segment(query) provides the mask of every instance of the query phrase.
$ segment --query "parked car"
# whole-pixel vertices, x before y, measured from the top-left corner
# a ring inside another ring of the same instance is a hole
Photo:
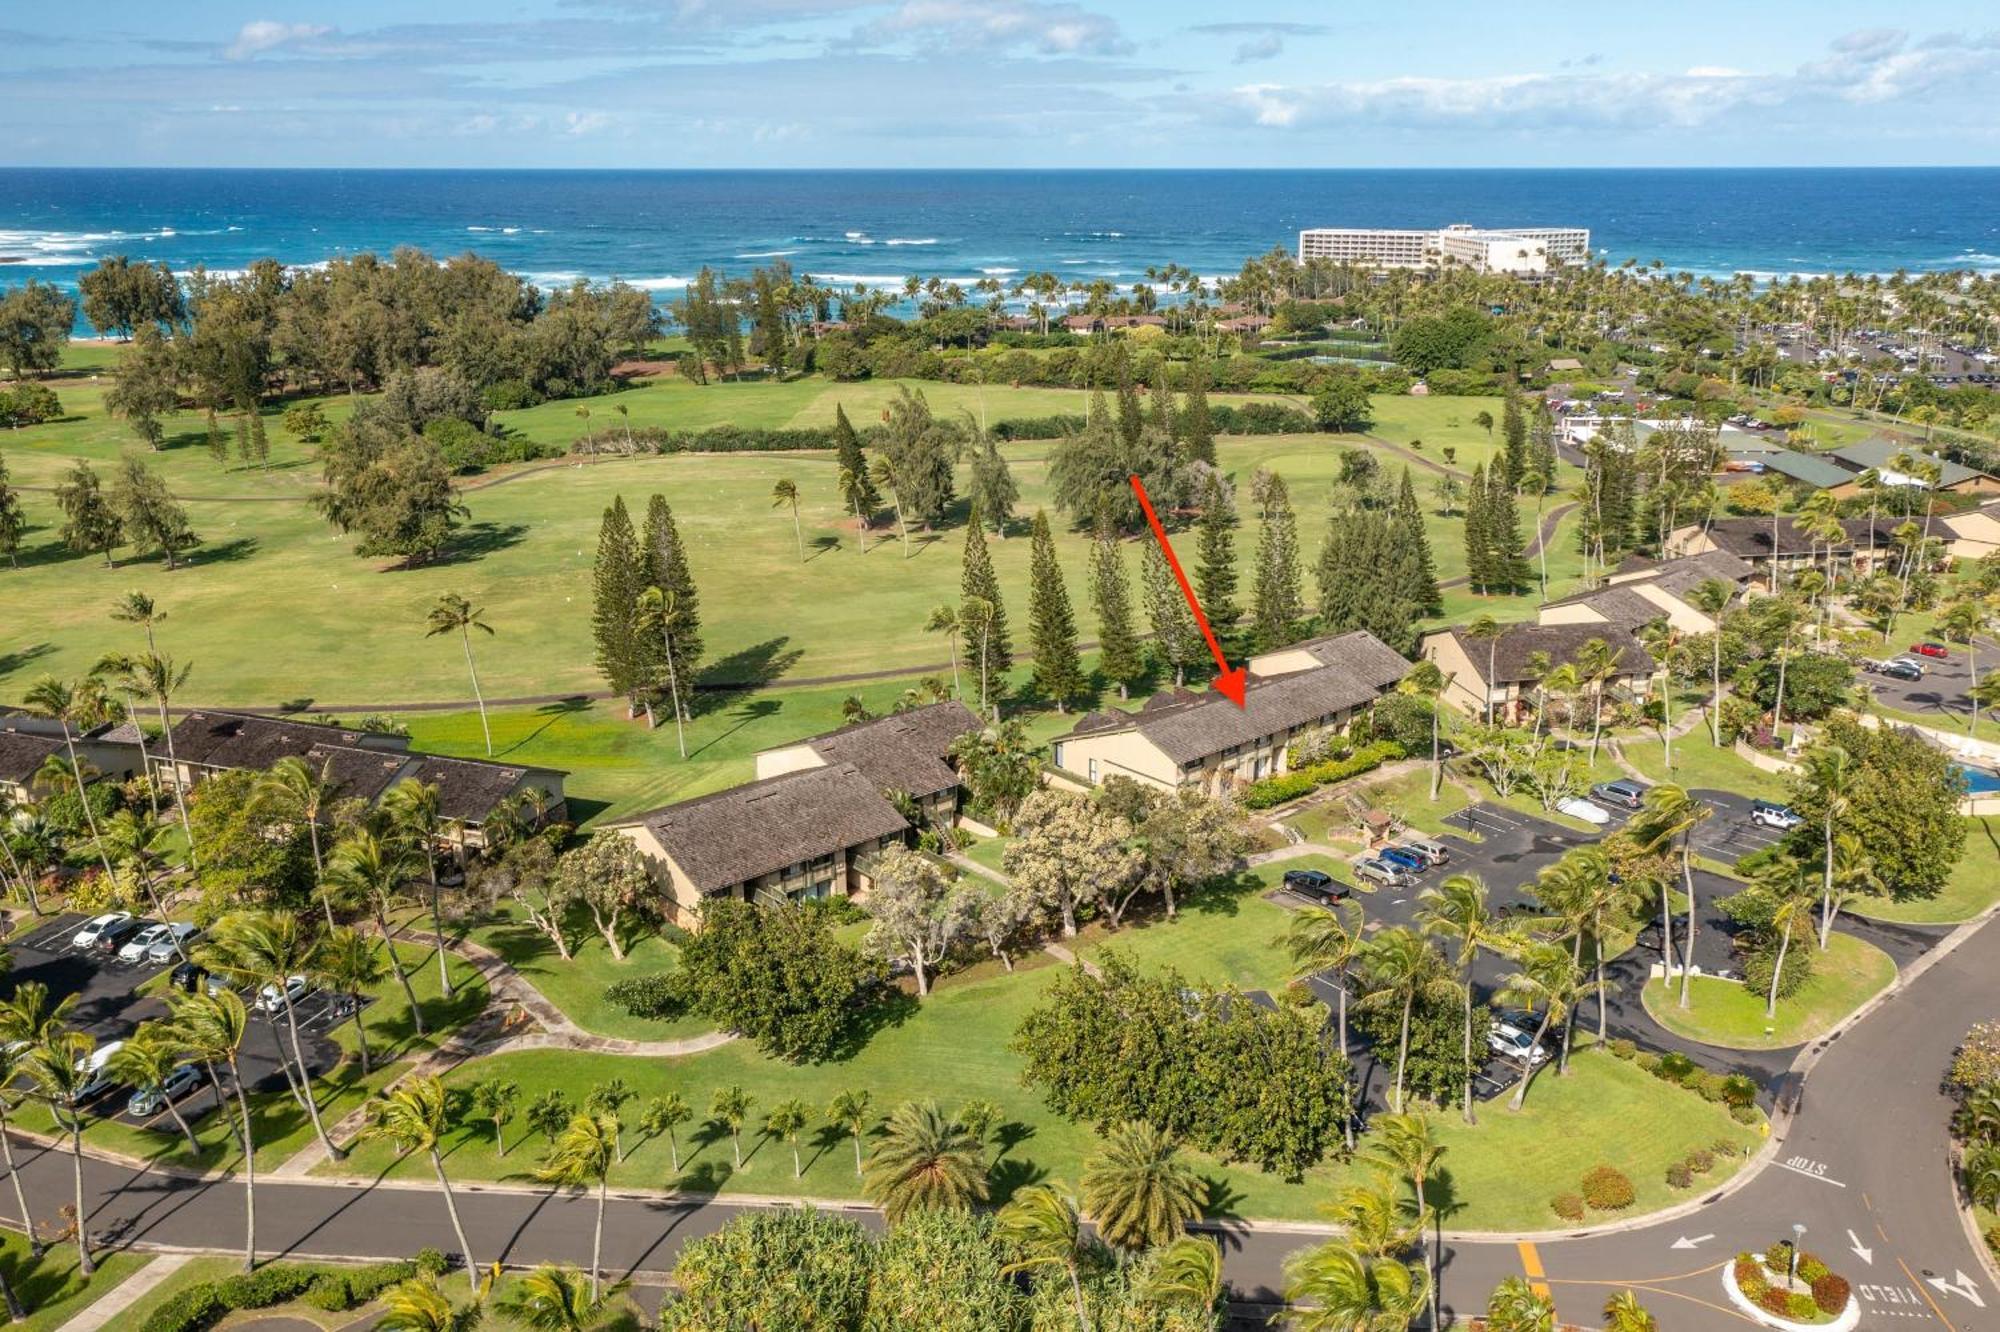
[[[154,922],[146,925],[122,944],[117,951],[118,960],[127,963],[137,963],[143,961],[154,944],[167,937],[169,927],[166,923]]]
[[[1536,1042],[1531,1035],[1510,1024],[1504,1022],[1495,1024],[1489,1031],[1488,1046],[1493,1052],[1530,1065],[1539,1065],[1549,1058],[1548,1051]]]
[[[85,1081],[70,1097],[71,1106],[83,1106],[109,1091],[119,1081],[109,1070],[111,1060],[126,1043],[118,1039],[98,1047],[75,1064],[76,1071],[87,1075]]]
[[[196,962],[188,961],[177,965],[169,975],[169,983],[172,988],[188,993],[196,993],[204,989],[211,995],[219,994],[232,988],[225,978],[213,975]]]
[[[1316,903],[1327,904],[1345,899],[1350,894],[1349,886],[1323,871],[1308,869],[1293,869],[1284,874],[1282,883],[1286,890]]]
[[[1916,663],[1902,658],[1897,658],[1882,663],[1877,669],[1877,673],[1895,679],[1911,682],[1920,682],[1924,677],[1923,668]]]
[[[104,931],[122,922],[133,918],[131,913],[120,911],[99,915],[84,923],[72,937],[71,944],[78,949],[87,949],[97,946]]]
[[[161,1111],[169,1101],[176,1101],[203,1083],[203,1074],[196,1064],[182,1064],[174,1069],[162,1084],[138,1088],[131,1094],[126,1107],[127,1114],[135,1118],[147,1118]]]
[[[1404,866],[1377,857],[1360,860],[1354,867],[1357,875],[1385,886],[1396,887],[1406,885],[1414,881],[1415,876]]]
[[[1602,805],[1609,805],[1637,811],[1642,807],[1647,786],[1625,778],[1592,786],[1589,793],[1592,800]]]
[[[260,989],[256,1007],[268,1014],[282,1013],[289,1004],[295,1004],[314,988],[305,976],[297,974],[287,977],[282,990],[274,983],[266,984]]]
[[[1949,657],[1949,650],[1947,646],[1933,641],[1924,641],[1910,645],[1909,652],[1926,658],[1943,659]]]
[[[1554,807],[1558,813],[1598,826],[1607,825],[1611,819],[1609,812],[1591,801],[1578,796],[1570,796],[1558,801]]]
[[[1449,863],[1451,858],[1448,847],[1440,841],[1423,836],[1410,836],[1405,838],[1402,844],[1406,849],[1424,856],[1431,867],[1440,867]]]
[[[1753,823],[1780,831],[1787,831],[1802,824],[1804,818],[1785,804],[1759,799],[1752,802],[1750,818]]]
[[[147,919],[129,916],[125,919],[108,925],[99,931],[93,950],[109,954],[117,954],[128,940],[157,922]]]
[[[1414,873],[1421,873],[1430,867],[1427,858],[1416,852],[1401,846],[1391,846],[1378,851],[1378,858],[1400,866]]]
[[[176,922],[166,925],[164,934],[149,948],[146,960],[153,965],[163,964],[179,954],[202,933],[200,928],[188,922]]]

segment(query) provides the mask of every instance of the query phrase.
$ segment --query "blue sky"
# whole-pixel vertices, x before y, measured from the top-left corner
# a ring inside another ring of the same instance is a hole
[[[313,0],[304,3],[104,0],[62,4],[0,5],[0,160],[20,165],[577,166],[1355,166],[2000,164],[2000,25],[1966,4],[1747,0],[1553,7],[1512,4],[1107,0]]]

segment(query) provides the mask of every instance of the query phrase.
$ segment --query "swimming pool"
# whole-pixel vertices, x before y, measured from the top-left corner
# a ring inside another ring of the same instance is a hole
[[[1956,770],[1965,781],[1968,794],[1975,796],[1989,795],[2000,793],[2000,774],[1991,771],[1962,765],[1956,765]]]

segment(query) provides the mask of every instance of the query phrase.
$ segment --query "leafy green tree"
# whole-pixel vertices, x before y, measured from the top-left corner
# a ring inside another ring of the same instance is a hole
[[[1381,930],[1370,942],[1361,956],[1360,975],[1365,991],[1359,1003],[1363,1009],[1392,1011],[1398,1014],[1398,1048],[1396,1070],[1392,1086],[1391,1105],[1399,1111],[1404,1101],[1405,1076],[1409,1057],[1411,1017],[1420,998],[1443,994],[1451,984],[1442,974],[1442,961],[1418,931],[1401,926]]]
[[[10,567],[18,568],[18,555],[22,538],[28,528],[19,493],[10,483],[4,457],[0,455],[0,555],[5,555]]]
[[[1789,801],[1805,822],[1787,835],[1786,844],[1803,863],[1824,863],[1828,825],[1853,833],[1888,894],[1896,900],[1922,899],[1940,892],[1964,853],[1968,823],[1957,813],[1964,785],[1947,754],[1918,736],[1894,727],[1871,728],[1837,713],[1821,724],[1819,746],[1823,751],[1836,747],[1847,755],[1846,772],[1835,782],[1822,759],[1793,780]]]
[[[683,541],[665,497],[656,493],[649,498],[641,550],[641,596],[649,589],[658,590],[653,633],[638,635],[643,675],[656,691],[663,677],[670,687],[678,718],[691,720],[693,689],[704,653],[699,595]]]
[[[998,442],[990,432],[973,427],[973,451],[968,494],[973,508],[996,536],[1004,537],[1019,496],[1019,490],[1006,459],[999,450]]]
[[[133,453],[123,455],[110,500],[120,516],[121,529],[140,554],[157,549],[164,557],[169,571],[177,567],[177,556],[200,543],[190,526],[185,511],[169,492],[164,481]]]
[[[17,381],[58,368],[76,317],[76,304],[54,285],[31,279],[0,294],[0,357],[10,368],[12,378]],[[83,1275],[90,1275],[87,1265]]]
[[[1357,374],[1334,374],[1312,395],[1311,406],[1314,419],[1322,430],[1344,432],[1357,432],[1365,430],[1372,424],[1371,405],[1367,388]]]
[[[724,1329],[862,1328],[869,1301],[869,1276],[875,1255],[868,1236],[854,1219],[809,1207],[751,1211],[711,1234],[692,1241],[683,1248],[671,1275],[679,1296],[661,1306],[661,1332],[720,1332]]]
[[[700,930],[684,939],[676,985],[689,1010],[753,1039],[766,1054],[798,1063],[826,1059],[838,1048],[860,1012],[864,995],[880,970],[834,936],[828,913],[805,906],[770,907],[718,898],[703,903]]]
[[[1225,482],[1218,473],[1211,471],[1205,475],[1199,494],[1198,546],[1195,584],[1199,600],[1211,624],[1219,628],[1234,624],[1241,612],[1235,601],[1238,583],[1235,564],[1234,531],[1237,519],[1233,499]]]
[[[1204,658],[1206,647],[1193,616],[1164,556],[1155,542],[1146,542],[1143,547],[1141,591],[1152,631],[1154,649],[1173,675],[1176,687],[1185,683],[1189,669]]]
[[[1446,940],[1451,949],[1451,962],[1458,974],[1457,986],[1464,1000],[1464,1058],[1466,1075],[1461,1114],[1468,1125],[1475,1122],[1472,1100],[1472,1074],[1478,1066],[1474,1057],[1474,990],[1471,973],[1481,950],[1502,941],[1502,924],[1492,910],[1485,884],[1477,875],[1455,874],[1419,893],[1418,913],[1423,932]]]
[[[1207,397],[1211,373],[1206,362],[1198,358],[1188,369],[1185,393],[1180,418],[1180,429],[1186,453],[1191,460],[1212,465],[1216,462],[1213,420]]]
[[[321,822],[329,813],[339,788],[333,777],[332,758],[326,758],[317,772],[300,756],[288,755],[254,778],[248,812],[253,819],[304,827],[310,845],[324,918],[330,933],[335,924],[320,835]],[[163,724],[163,731],[172,745],[172,728]],[[166,699],[159,699],[161,717],[166,716]],[[170,750],[169,764],[177,770],[178,765]],[[182,802],[184,827],[186,822],[186,802]],[[194,844],[192,829],[188,830],[190,845]]]
[[[837,404],[834,432],[837,467],[846,480],[843,484],[841,497],[843,510],[857,514],[865,546],[865,530],[869,520],[882,504],[882,499],[874,484],[861,442],[844,411],[844,406]]]
[[[447,1091],[436,1075],[415,1074],[377,1094],[367,1105],[367,1121],[362,1131],[363,1139],[387,1141],[402,1155],[421,1151],[429,1157],[456,1238],[469,1283],[476,1292],[479,1284],[478,1265],[474,1259],[443,1164],[442,1141],[451,1128]]]
[[[1504,397],[1502,424],[1502,451],[1500,468],[1510,488],[1518,490],[1529,470],[1528,433],[1527,421],[1519,393],[1509,391]]]
[[[899,515],[915,520],[927,530],[943,519],[955,499],[953,474],[958,444],[955,431],[935,419],[923,394],[903,386],[888,407],[878,452],[894,477]]]
[[[165,434],[160,418],[173,413],[179,406],[179,375],[173,349],[156,327],[142,327],[135,345],[120,359],[112,387],[105,393],[104,404],[108,413],[126,420],[150,449],[159,450]]]
[[[1348,1005],[1350,973],[1362,962],[1368,945],[1363,907],[1351,898],[1323,907],[1310,907],[1293,914],[1281,941],[1294,962],[1294,977],[1301,981],[1324,972],[1332,972],[1336,993],[1336,1040],[1343,1057],[1348,1048]],[[1351,1149],[1354,1144],[1352,1117],[1344,1121],[1346,1144]]]
[[[962,1125],[943,1115],[932,1101],[901,1104],[889,1117],[862,1170],[863,1192],[893,1223],[914,1212],[933,1209],[963,1209],[986,1199],[988,1186],[981,1144]]]
[[[1193,1168],[1177,1156],[1173,1140],[1147,1123],[1131,1122],[1115,1127],[1107,1134],[1099,1152],[1085,1164],[1082,1179],[1083,1209],[1106,1241],[1119,1249],[1131,1251],[1162,1246],[1181,1236],[1187,1223],[1201,1217],[1208,1189]]]
[[[1052,534],[1045,511],[1038,510],[1032,525],[1029,599],[1031,648],[1034,656],[1032,681],[1036,692],[1053,702],[1059,714],[1067,711],[1067,701],[1082,692],[1084,681],[1073,611],[1056,557]]]
[[[314,505],[337,531],[359,537],[353,549],[358,556],[399,556],[406,569],[438,558],[468,514],[453,485],[450,466],[437,443],[387,418],[384,413],[357,411],[331,435],[331,440],[320,451],[325,488],[313,496]]]
[[[77,460],[64,475],[55,492],[57,503],[64,516],[61,538],[66,547],[78,554],[95,552],[101,554],[108,569],[113,566],[112,551],[124,541],[123,523],[118,510],[103,492],[97,474],[86,461]]]
[[[1020,1326],[1022,1295],[1001,1271],[1008,1258],[994,1232],[993,1218],[985,1214],[951,1209],[914,1212],[906,1216],[877,1243],[868,1283],[867,1314],[859,1326],[872,1332],[906,1328],[953,1332],[1000,1332]]]

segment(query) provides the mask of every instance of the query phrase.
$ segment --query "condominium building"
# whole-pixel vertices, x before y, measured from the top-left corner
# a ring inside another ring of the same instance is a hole
[[[1586,261],[1590,253],[1589,230],[1580,228],[1534,228],[1480,229],[1461,223],[1434,230],[1355,228],[1316,228],[1299,232],[1298,260],[1322,259],[1365,267],[1418,269],[1456,266],[1476,271],[1534,276],[1561,265]]]

